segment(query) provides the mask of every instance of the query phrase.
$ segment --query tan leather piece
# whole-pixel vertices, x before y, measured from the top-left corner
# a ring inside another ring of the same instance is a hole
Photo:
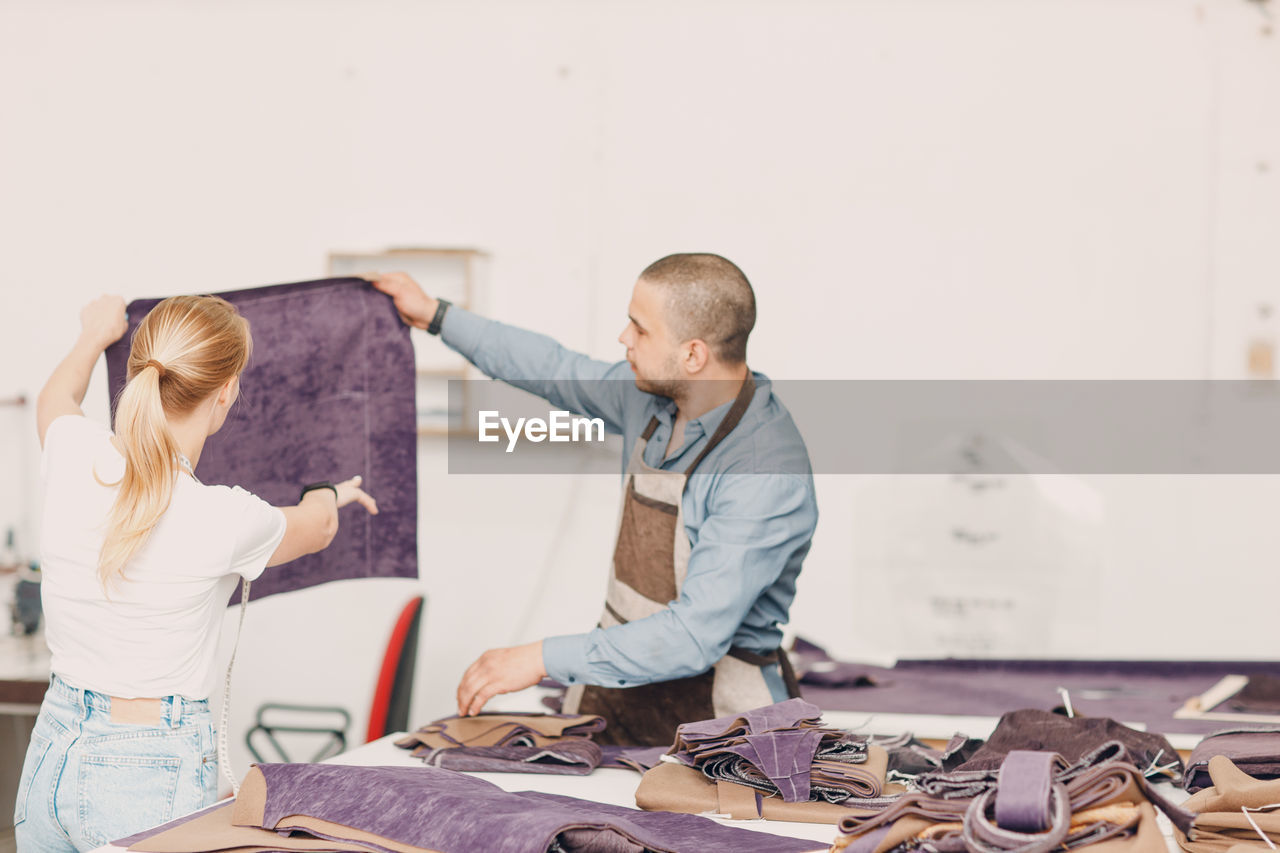
[[[303,815],[292,815],[282,818],[276,825],[276,829],[285,828],[290,829],[299,828],[320,833],[325,835],[344,839],[357,844],[369,843],[379,849],[391,850],[397,853],[441,853],[437,851],[401,843],[369,832],[356,829],[340,824]]]
[[[594,715],[586,714],[562,718],[540,715],[498,714],[483,714],[473,717],[453,717],[431,724],[396,741],[397,746],[409,748],[419,745],[435,748],[450,748],[461,744],[467,746],[495,746],[517,725],[530,729],[534,734],[528,735],[537,747],[555,743],[571,727],[587,725],[595,720]]]
[[[138,853],[206,853],[210,851],[233,851],[237,853],[267,853],[278,850],[301,851],[308,853],[326,853],[351,849],[343,844],[318,839],[284,838],[269,830],[258,828],[235,826],[232,822],[232,804],[227,804],[166,831],[156,834],[127,848]]]
[[[163,700],[156,698],[139,698],[131,699],[111,697],[110,704],[110,719],[112,723],[136,725],[159,726],[163,718]]]
[[[1270,850],[1259,833],[1259,829],[1274,842],[1280,842],[1280,809],[1269,811],[1249,811],[1247,818],[1242,809],[1280,804],[1280,780],[1259,780],[1243,772],[1224,756],[1210,758],[1208,769],[1213,785],[1194,794],[1183,803],[1183,807],[1197,814],[1190,838],[1174,829],[1175,839],[1182,848],[1193,853],[1227,853],[1236,847],[1247,845],[1254,850]]]
[[[265,778],[257,765],[251,766],[242,781],[240,789],[232,806],[231,821],[238,826],[259,827],[263,825],[267,792]]]
[[[716,813],[738,820],[752,820],[759,819],[760,815],[757,800],[757,791],[749,787],[725,780],[716,780],[717,806]]]
[[[1156,812],[1150,802],[1138,802],[1139,817],[1136,834],[1128,837],[1114,838],[1091,845],[1086,849],[1091,853],[1167,853],[1168,847],[1164,836],[1157,822]]]
[[[719,810],[720,802],[717,784],[710,781],[698,770],[677,763],[663,762],[644,774],[636,792],[636,806],[646,810],[697,814]],[[786,803],[780,797],[764,797],[761,802],[760,817],[765,819],[806,823],[835,824],[843,817],[850,814],[869,816],[876,812],[823,802]],[[902,790],[896,786],[888,786],[885,793],[892,793]]]

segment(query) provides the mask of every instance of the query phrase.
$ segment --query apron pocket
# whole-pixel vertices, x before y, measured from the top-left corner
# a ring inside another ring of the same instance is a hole
[[[616,579],[649,600],[664,604],[677,598],[674,550],[678,507],[648,498],[636,492],[633,480],[624,502],[623,513],[614,554],[614,572]]]

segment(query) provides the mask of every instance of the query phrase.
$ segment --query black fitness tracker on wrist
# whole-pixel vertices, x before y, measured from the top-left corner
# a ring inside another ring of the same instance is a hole
[[[438,305],[436,310],[426,329],[426,332],[434,336],[440,334],[442,323],[447,310],[451,304],[449,301],[441,298],[437,300]]]
[[[328,489],[332,491],[336,501],[338,492],[335,485],[328,481],[320,481],[303,486],[300,494],[299,503],[304,498],[308,492],[324,489]]]

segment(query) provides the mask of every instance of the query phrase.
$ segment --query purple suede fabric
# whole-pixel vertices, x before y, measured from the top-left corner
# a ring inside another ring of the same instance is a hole
[[[1061,754],[1069,763],[1080,760],[1108,742],[1120,742],[1125,748],[1124,758],[1146,776],[1158,775],[1180,778],[1183,768],[1179,755],[1164,736],[1132,729],[1110,719],[1090,717],[1067,717],[1034,708],[1005,713],[996,728],[983,746],[967,761],[958,767],[958,771],[993,770],[1000,768],[1007,756],[1015,751],[1048,751]]]
[[[602,750],[602,760],[600,766],[613,768],[630,769],[642,773],[661,762],[661,756],[668,751],[669,747],[635,747],[611,745],[603,745]]]
[[[833,661],[814,644],[798,642],[792,654],[806,699],[826,710],[955,715],[998,716],[1013,708],[1055,709],[1063,703],[1058,687],[1067,688],[1075,714],[1142,723],[1149,731],[1208,734],[1225,726],[1221,721],[1177,719],[1172,715],[1191,697],[1202,693],[1228,674],[1262,674],[1280,671],[1280,663],[1264,661],[1110,661],[959,659],[901,660],[892,668]],[[846,686],[860,681],[863,686]]]
[[[817,706],[802,699],[795,698],[735,715],[701,721],[683,723],[678,727],[677,746],[683,741],[687,743],[715,740],[730,737],[802,726],[820,726],[821,711]]]
[[[797,853],[825,848],[824,844],[725,827],[698,816],[626,809],[571,798],[531,792],[508,793],[481,779],[437,768],[367,767],[328,765],[277,764],[260,766],[267,788],[264,824],[271,828],[290,815],[301,814],[368,831],[397,842],[455,853],[545,853],[562,834],[577,830],[593,830],[598,834],[620,836],[645,848],[657,851],[700,851],[707,853],[770,851]]]
[[[196,473],[205,484],[239,485],[274,505],[296,505],[301,485],[324,480],[338,482],[360,473],[364,488],[378,501],[379,515],[371,516],[356,504],[340,511],[340,531],[327,549],[270,570],[252,585],[253,598],[348,578],[417,576],[417,511],[415,361],[407,327],[399,320],[390,299],[359,278],[321,280],[219,293],[249,320],[254,341],[253,356],[241,379],[241,395],[222,429],[208,439]],[[129,344],[140,321],[160,299],[141,299],[128,305],[129,333],[106,352],[112,403],[125,382]]]
[[[520,792],[521,796],[533,802],[542,802],[591,815],[597,819],[601,816],[628,822],[645,830],[649,838],[665,845],[654,849],[678,851],[684,853],[799,853],[805,851],[825,851],[829,847],[826,843],[724,826],[706,818],[694,815],[682,815],[670,812],[648,812],[540,792]],[[674,818],[693,818],[678,821]]]

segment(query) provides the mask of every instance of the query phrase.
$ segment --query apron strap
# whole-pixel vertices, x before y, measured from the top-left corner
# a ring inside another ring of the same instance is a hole
[[[659,425],[659,421],[656,416],[651,416],[651,419],[640,437],[646,442],[651,439],[654,433]]]
[[[752,373],[749,368],[740,390],[730,409],[700,453],[684,472],[687,488],[687,478],[701,462],[737,425],[745,413],[754,395],[755,385]]]
[[[781,648],[775,649],[767,654],[760,654],[734,646],[728,650],[728,655],[751,665],[762,667],[777,663],[789,697],[797,698],[801,697],[801,692],[797,677],[788,654]]]

